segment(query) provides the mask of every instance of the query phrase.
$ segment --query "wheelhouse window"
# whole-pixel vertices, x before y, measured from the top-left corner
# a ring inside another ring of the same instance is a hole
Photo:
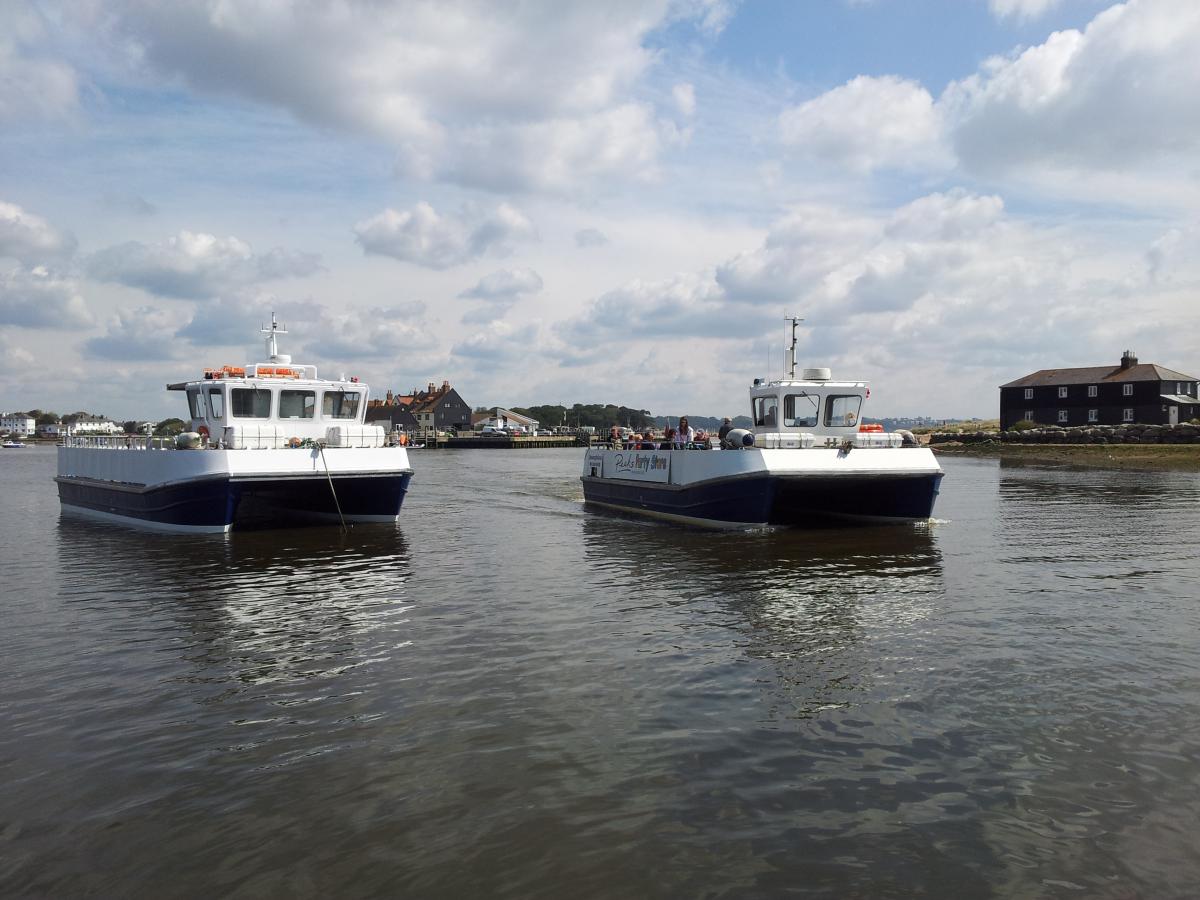
[[[1098,393],[1098,385],[1089,385],[1087,391],[1087,395],[1089,398],[1093,398],[1097,397]]]
[[[1131,383],[1127,383],[1123,385],[1122,384],[1123,396],[1132,396],[1133,392],[1133,386]]]
[[[1068,387],[1064,386],[1060,386],[1058,389],[1058,397],[1061,399],[1068,397]]]
[[[818,398],[805,394],[794,395],[790,394],[784,397],[784,425],[788,427],[813,427],[817,425],[819,409]]]
[[[1057,417],[1057,421],[1060,423],[1068,423],[1068,410],[1058,410]]]
[[[778,401],[775,396],[754,398],[753,405],[754,420],[755,426],[764,427],[776,427],[778,420]]]
[[[232,388],[231,393],[231,415],[236,418],[269,418],[271,405],[271,390],[259,388]]]
[[[1024,388],[1024,399],[1028,400],[1033,398],[1033,388]]]
[[[187,398],[190,418],[196,419],[205,417],[205,413],[203,401],[199,390],[187,390]]]
[[[224,418],[224,398],[223,391],[219,389],[214,389],[206,391],[211,419],[218,420]]]
[[[1098,422],[1098,409],[1088,409],[1088,423],[1094,423]]]
[[[316,402],[315,397],[315,391],[293,390],[281,390],[279,404],[279,419],[314,419]]]
[[[849,427],[857,424],[859,411],[861,407],[862,399],[861,395],[834,395],[828,397],[826,401],[825,423],[826,427]]]
[[[322,403],[322,415],[327,418],[342,419],[357,419],[361,395],[359,392],[340,391],[324,391]]]

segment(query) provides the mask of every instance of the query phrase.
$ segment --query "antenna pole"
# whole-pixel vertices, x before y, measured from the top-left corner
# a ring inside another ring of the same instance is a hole
[[[289,332],[284,328],[280,327],[276,320],[276,314],[272,311],[271,325],[269,329],[265,327],[260,327],[260,332],[269,336],[266,338],[267,350],[269,359],[273,361],[278,357],[276,336],[279,334],[286,334]]]
[[[790,359],[790,363],[789,380],[795,380],[797,361],[796,353],[797,343],[797,329],[799,324],[805,320],[801,317],[789,316],[784,316],[785,320],[791,322]]]

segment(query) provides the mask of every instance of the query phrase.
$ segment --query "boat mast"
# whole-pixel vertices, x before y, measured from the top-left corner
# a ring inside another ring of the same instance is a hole
[[[785,320],[791,322],[790,361],[789,380],[795,380],[796,374],[797,358],[796,354],[797,344],[797,332],[798,324],[805,320],[801,317],[789,316],[785,316]]]
[[[276,320],[276,314],[272,311],[271,325],[269,329],[265,327],[260,327],[260,332],[267,335],[266,342],[267,351],[270,361],[277,361],[278,356],[276,335],[281,334],[288,334],[286,328],[280,327]]]

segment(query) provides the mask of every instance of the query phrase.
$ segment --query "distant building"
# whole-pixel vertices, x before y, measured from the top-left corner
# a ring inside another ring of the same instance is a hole
[[[539,426],[538,420],[532,418],[501,407],[495,407],[485,413],[477,413],[472,416],[472,427],[478,430],[487,425],[503,429],[518,429],[529,432],[535,432]]]
[[[389,390],[385,399],[369,401],[365,421],[382,425],[390,430],[401,429],[410,431],[431,428],[441,431],[450,430],[468,430],[471,423],[471,408],[451,386],[447,380],[439,388],[431,381],[423,392],[415,389],[406,395],[397,395]]]
[[[63,434],[64,426],[59,422],[45,423],[37,426],[36,430],[38,437],[53,438],[58,438]]]
[[[1000,428],[1005,429],[1024,419],[1042,425],[1083,426],[1091,424],[1117,425],[1130,423],[1151,424],[1175,424],[1200,415],[1199,378],[1153,364],[1141,364],[1128,349],[1122,357],[1120,365],[1082,368],[1044,369],[1000,386]]]
[[[114,435],[124,433],[122,426],[101,416],[86,415],[75,418],[72,422],[64,423],[72,434]]]
[[[8,434],[14,437],[27,437],[35,434],[36,420],[24,413],[13,413],[0,416],[0,434]]]

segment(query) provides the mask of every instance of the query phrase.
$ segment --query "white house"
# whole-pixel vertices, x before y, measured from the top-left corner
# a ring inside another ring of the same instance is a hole
[[[56,439],[62,435],[64,427],[60,422],[56,422],[38,425],[36,430],[39,437],[56,438]]]
[[[0,416],[0,433],[10,434],[14,437],[27,437],[35,433],[36,423],[35,419],[23,413],[14,413]]]
[[[80,417],[68,426],[73,434],[89,434],[108,435],[123,434],[123,428],[116,423],[100,416],[87,415]]]

